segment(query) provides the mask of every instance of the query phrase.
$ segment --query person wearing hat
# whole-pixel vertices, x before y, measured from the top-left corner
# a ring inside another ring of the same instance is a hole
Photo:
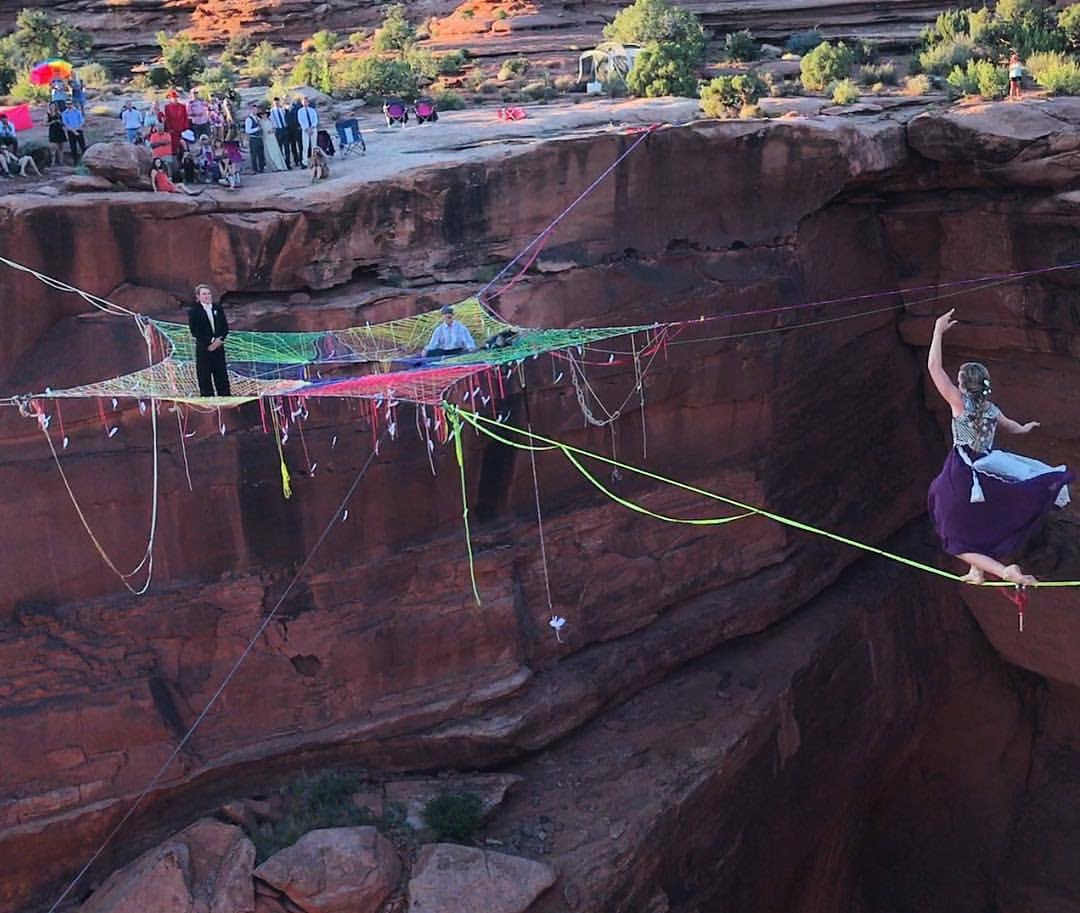
[[[456,355],[475,351],[477,347],[473,338],[465,325],[455,320],[453,306],[446,305],[441,308],[443,320],[435,329],[428,344],[423,351],[425,357],[439,357]]]
[[[262,123],[260,119],[259,105],[252,102],[249,112],[244,121],[244,131],[248,141],[253,171],[257,174],[264,173],[266,166],[266,162]]]
[[[173,144],[173,155],[179,157],[181,152],[181,137],[183,132],[189,128],[189,123],[187,109],[185,105],[179,101],[178,93],[174,90],[170,90],[167,94],[167,100],[164,110],[164,122],[166,131],[170,134]]]

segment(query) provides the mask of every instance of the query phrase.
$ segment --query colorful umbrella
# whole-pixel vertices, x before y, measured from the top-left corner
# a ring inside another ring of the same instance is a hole
[[[30,71],[30,81],[36,85],[47,85],[55,79],[70,79],[74,68],[71,63],[63,59],[53,58],[37,65]]]

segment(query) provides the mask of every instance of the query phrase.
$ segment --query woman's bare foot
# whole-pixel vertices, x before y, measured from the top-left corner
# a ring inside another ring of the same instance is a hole
[[[966,583],[978,585],[982,584],[985,579],[983,571],[973,566],[971,566],[966,574],[961,577],[961,580]]]
[[[1005,567],[1002,573],[1002,579],[1018,585],[1028,586],[1036,584],[1038,582],[1035,577],[1023,573],[1019,565],[1014,564]]]

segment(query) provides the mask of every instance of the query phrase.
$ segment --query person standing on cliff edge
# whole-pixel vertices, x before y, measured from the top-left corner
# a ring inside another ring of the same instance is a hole
[[[224,346],[229,329],[224,310],[213,299],[213,293],[208,285],[200,284],[195,287],[196,302],[189,310],[189,329],[195,340],[196,358],[196,370],[200,395],[205,397],[216,396],[222,397],[231,395]]]

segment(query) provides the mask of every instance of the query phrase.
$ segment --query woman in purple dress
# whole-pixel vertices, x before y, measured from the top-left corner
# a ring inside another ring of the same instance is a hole
[[[1064,507],[1069,501],[1067,485],[1074,475],[1064,466],[1052,467],[1032,459],[992,448],[997,429],[1014,434],[1025,434],[1040,426],[1038,422],[1018,423],[1006,417],[992,401],[989,373],[984,365],[972,362],[961,365],[955,385],[942,366],[943,336],[955,323],[952,309],[936,320],[927,364],[933,384],[951,408],[953,445],[941,472],[929,487],[928,508],[945,551],[971,565],[964,579],[973,583],[982,583],[985,572],[1019,585],[1037,582],[1017,565],[1002,563],[1016,553],[1053,507]]]

